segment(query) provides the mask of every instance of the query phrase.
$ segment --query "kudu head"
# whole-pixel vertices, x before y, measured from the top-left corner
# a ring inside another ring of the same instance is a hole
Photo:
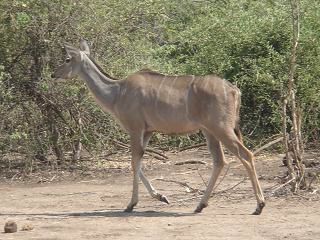
[[[67,57],[62,65],[59,66],[51,76],[52,78],[59,79],[70,79],[77,76],[79,72],[80,68],[80,63],[83,61],[84,55],[90,56],[90,50],[88,45],[86,41],[81,39],[80,44],[80,49],[77,48],[68,43],[65,43],[64,46],[67,53]]]

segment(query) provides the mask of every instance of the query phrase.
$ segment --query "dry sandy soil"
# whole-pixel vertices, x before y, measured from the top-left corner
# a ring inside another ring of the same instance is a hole
[[[121,161],[109,157],[113,169],[98,172],[88,169],[86,173],[69,174],[67,178],[60,178],[61,171],[47,176],[48,181],[43,181],[44,177],[35,177],[29,181],[22,182],[7,180],[2,180],[0,184],[0,225],[2,229],[6,221],[13,220],[18,224],[18,232],[7,234],[0,232],[0,240],[73,240],[88,239],[92,240],[103,239],[136,239],[140,240],[147,239],[194,239],[198,240],[211,239],[286,239],[293,240],[320,239],[320,200],[318,192],[304,192],[298,195],[293,195],[281,189],[274,192],[280,181],[277,176],[282,175],[286,168],[281,166],[281,162],[278,155],[257,157],[257,171],[267,199],[267,205],[261,216],[249,215],[254,211],[256,204],[249,181],[243,179],[246,175],[244,168],[237,162],[232,162],[227,173],[220,176],[223,180],[215,190],[216,194],[211,199],[208,207],[200,214],[192,213],[198,202],[212,167],[210,158],[204,151],[192,150],[179,153],[168,153],[169,161],[163,162],[146,157],[145,161],[145,172],[155,187],[171,201],[171,205],[166,205],[151,198],[141,183],[140,188],[140,201],[133,213],[123,213],[131,195],[131,184],[132,178],[129,168],[129,162],[125,164]],[[187,159],[204,161],[208,164],[194,164],[174,165]],[[104,162],[98,162],[101,169]],[[178,182],[188,184],[184,187]],[[229,162],[234,159],[228,156]],[[22,232],[23,226],[27,230]],[[126,160],[128,156],[122,156]]]

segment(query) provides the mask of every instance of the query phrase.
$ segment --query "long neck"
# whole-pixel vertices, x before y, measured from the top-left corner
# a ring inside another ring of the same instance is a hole
[[[99,69],[89,58],[89,57],[83,54],[82,59],[83,59],[80,70],[79,75],[86,83],[90,91],[93,95],[98,104],[105,110],[112,113],[114,104],[119,90],[118,81],[112,79],[103,74]]]

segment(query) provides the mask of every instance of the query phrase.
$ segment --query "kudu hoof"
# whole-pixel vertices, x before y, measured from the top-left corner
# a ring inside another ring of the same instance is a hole
[[[263,203],[259,203],[256,209],[252,214],[253,215],[259,215],[263,212],[262,211],[266,204],[264,203],[266,202],[261,202]]]
[[[127,207],[124,211],[125,213],[129,213],[133,211],[133,207]]]
[[[200,203],[195,210],[194,213],[201,213],[203,209],[204,208],[205,208],[209,205],[207,204]]]
[[[160,195],[159,198],[160,201],[166,203],[166,204],[170,204],[170,203],[166,196],[162,195]]]
[[[127,207],[124,211],[124,212],[128,213],[132,212],[136,204],[132,205],[127,206]]]

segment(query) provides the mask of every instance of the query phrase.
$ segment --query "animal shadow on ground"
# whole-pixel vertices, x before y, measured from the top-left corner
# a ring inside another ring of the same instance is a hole
[[[153,218],[160,217],[180,217],[193,216],[197,214],[193,213],[183,213],[177,212],[155,211],[134,211],[130,213],[127,213],[122,210],[124,209],[113,209],[111,210],[98,210],[78,212],[72,212],[50,213],[12,213],[6,214],[0,213],[0,216],[10,217],[15,216],[19,216],[46,218],[57,218],[80,217],[102,217],[111,218],[132,217],[149,217]]]

